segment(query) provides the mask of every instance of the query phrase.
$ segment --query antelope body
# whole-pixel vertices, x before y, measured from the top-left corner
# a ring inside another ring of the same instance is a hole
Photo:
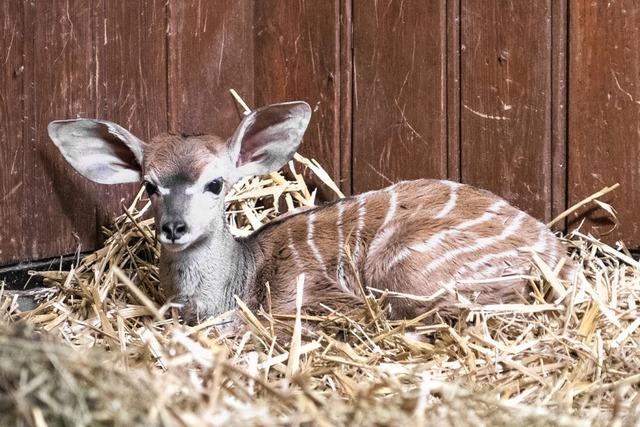
[[[183,305],[183,316],[191,322],[235,308],[234,294],[239,296],[254,308],[266,304],[266,282],[270,285],[272,309],[280,313],[294,310],[296,276],[305,272],[305,307],[313,307],[319,304],[360,303],[361,286],[430,297],[444,287],[448,291],[431,300],[391,299],[391,315],[396,318],[409,317],[435,306],[446,312],[455,310],[456,292],[480,304],[521,301],[525,292],[525,280],[516,276],[529,273],[531,252],[537,252],[553,269],[565,253],[563,245],[546,226],[490,192],[449,181],[425,180],[401,182],[384,189],[365,193],[278,219],[245,238],[236,240],[230,233],[224,220],[224,194],[241,176],[261,174],[277,170],[291,159],[300,143],[310,118],[310,107],[304,102],[292,102],[263,107],[245,117],[232,137],[227,140],[212,136],[162,135],[145,144],[122,127],[107,121],[84,119],[51,122],[48,133],[70,164],[88,179],[107,184],[143,180],[153,204],[159,239],[163,247],[160,260],[161,284],[167,297]]]

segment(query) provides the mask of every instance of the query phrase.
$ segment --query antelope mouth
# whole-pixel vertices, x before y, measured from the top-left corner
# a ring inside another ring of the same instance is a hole
[[[162,244],[162,247],[170,252],[180,252],[187,248],[189,245],[189,243],[179,244],[175,243],[171,243],[167,244],[166,243]]]
[[[192,240],[185,241],[185,239],[181,239],[177,241],[173,241],[160,237],[159,240],[161,244],[163,249],[165,249],[170,252],[180,252],[188,248],[194,241]]]

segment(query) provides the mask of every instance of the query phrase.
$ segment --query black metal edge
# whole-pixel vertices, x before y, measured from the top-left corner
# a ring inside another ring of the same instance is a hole
[[[5,289],[12,290],[17,290],[28,289],[39,286],[42,286],[43,282],[42,278],[38,276],[30,276],[29,271],[36,271],[68,270],[73,265],[77,265],[79,261],[85,254],[74,254],[30,262],[24,262],[13,265],[0,267],[0,283],[5,282]]]

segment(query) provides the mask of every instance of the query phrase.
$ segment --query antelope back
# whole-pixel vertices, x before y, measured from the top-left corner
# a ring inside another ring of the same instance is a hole
[[[420,180],[399,183],[382,190],[365,193],[283,219],[266,228],[259,238],[262,246],[269,248],[268,253],[279,253],[273,258],[281,262],[276,275],[268,273],[261,279],[276,283],[295,283],[294,277],[304,271],[307,276],[309,299],[326,301],[327,289],[352,295],[359,293],[358,281],[365,287],[423,296],[432,295],[444,288],[448,291],[436,302],[445,308],[456,292],[463,292],[467,298],[482,303],[518,300],[524,289],[525,281],[513,276],[528,273],[531,267],[531,253],[536,252],[552,267],[556,266],[565,251],[561,243],[546,226],[488,191],[448,181]],[[397,315],[413,314],[418,305],[405,301],[395,303]],[[283,295],[290,294],[290,290],[282,290]]]

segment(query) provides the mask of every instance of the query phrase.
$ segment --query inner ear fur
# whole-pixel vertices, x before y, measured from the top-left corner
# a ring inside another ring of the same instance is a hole
[[[244,176],[265,174],[279,169],[291,159],[298,148],[309,123],[311,115],[311,108],[307,103],[300,101],[294,101],[266,106],[253,111],[244,118],[229,142],[229,149],[236,166],[235,180]]]
[[[121,126],[105,120],[89,119],[78,119],[54,121],[48,125],[48,134],[67,162],[83,176],[95,182],[103,184],[112,184],[134,182],[141,180],[144,146],[143,142]]]

